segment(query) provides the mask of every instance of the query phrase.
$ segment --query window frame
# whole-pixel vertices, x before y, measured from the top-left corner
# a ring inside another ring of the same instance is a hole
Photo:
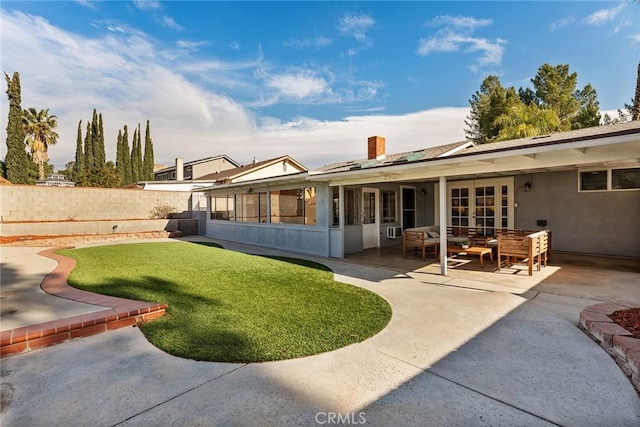
[[[382,210],[382,224],[398,223],[398,192],[394,190],[381,190]],[[392,202],[393,207],[393,211],[391,211],[391,206],[385,206],[387,201]],[[388,198],[385,196],[389,196],[390,195],[393,197]],[[384,216],[388,213],[388,216]]]
[[[633,166],[629,166],[607,167],[578,169],[578,180],[577,184],[579,193],[586,193],[609,192],[640,191],[640,187],[634,188],[613,188],[613,175],[615,171],[630,169],[636,169],[640,172],[640,165],[635,165]],[[606,187],[604,188],[588,190],[583,189],[582,180],[583,174],[593,172],[606,172]]]

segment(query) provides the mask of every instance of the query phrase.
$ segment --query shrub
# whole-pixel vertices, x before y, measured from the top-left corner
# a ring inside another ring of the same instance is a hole
[[[151,219],[167,219],[171,213],[175,212],[176,208],[173,206],[166,204],[159,204],[154,207],[151,212]]]

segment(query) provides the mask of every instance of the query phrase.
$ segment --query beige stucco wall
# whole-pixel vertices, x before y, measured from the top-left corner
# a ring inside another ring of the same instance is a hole
[[[121,189],[45,187],[37,186],[9,185],[11,186],[0,186],[0,221],[5,223],[23,221],[67,221],[71,220],[80,221],[126,219],[149,219],[155,206],[167,204],[175,208],[176,212],[190,211],[191,192],[177,192],[151,191],[135,189]]]

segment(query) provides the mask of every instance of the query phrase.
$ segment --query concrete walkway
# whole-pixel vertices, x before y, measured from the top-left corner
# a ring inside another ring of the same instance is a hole
[[[319,259],[336,272],[336,279],[364,287],[385,297],[394,309],[390,324],[376,336],[343,349],[306,358],[258,364],[236,364],[197,362],[169,356],[148,343],[137,328],[127,328],[7,358],[2,360],[2,425],[167,425],[326,425],[335,412],[352,424],[383,425],[574,425],[586,426],[640,424],[640,398],[613,360],[595,343],[564,318],[518,295],[422,282],[396,271],[333,260]],[[257,253],[276,252],[224,242],[226,248]],[[30,263],[22,266],[28,274]]]

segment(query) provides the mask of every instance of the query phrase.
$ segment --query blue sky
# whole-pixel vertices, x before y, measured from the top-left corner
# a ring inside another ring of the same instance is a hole
[[[48,152],[57,169],[74,158],[78,120],[88,120],[94,107],[104,115],[107,159],[114,160],[117,131],[127,124],[130,129],[150,119],[157,163],[171,164],[177,156],[187,161],[225,153],[242,164],[288,154],[310,167],[365,156],[367,136],[385,135],[389,154],[463,140],[469,99],[489,73],[498,75],[504,86],[527,86],[541,64],[567,64],[577,73],[580,87],[590,82],[597,92],[601,111],[617,110],[633,97],[640,51],[640,3],[612,1],[494,2],[253,2],[63,1],[1,2],[1,68],[10,75],[18,70],[22,82],[22,107],[47,108],[58,117],[60,142]],[[8,100],[3,96],[0,136],[5,142]],[[3,142],[0,154],[3,158],[7,149]]]

